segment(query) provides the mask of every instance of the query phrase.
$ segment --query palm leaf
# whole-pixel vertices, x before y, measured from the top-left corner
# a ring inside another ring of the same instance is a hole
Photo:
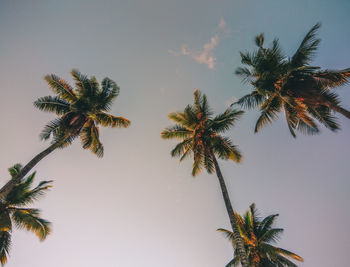
[[[101,112],[94,114],[94,118],[95,118],[97,122],[103,126],[117,127],[121,127],[125,128],[129,126],[130,125],[130,121],[125,118],[121,117],[112,116],[112,115]]]
[[[309,65],[310,61],[311,61],[313,56],[314,56],[320,42],[320,41],[321,40],[316,38],[316,34],[317,30],[321,27],[320,23],[316,23],[306,35],[301,43],[299,47],[293,56],[291,60],[291,65],[294,67],[300,67],[305,65]]]
[[[11,233],[8,231],[0,231],[0,263],[3,265],[7,262],[9,253],[10,252],[11,242]]]
[[[38,99],[34,102],[34,106],[43,111],[53,112],[57,114],[58,115],[62,115],[70,111],[70,104],[66,101],[57,96],[54,97],[50,96],[46,96]]]
[[[24,228],[28,231],[30,231],[36,234],[40,240],[41,241],[43,241],[51,231],[50,226],[50,222],[47,221],[39,217],[40,213],[39,210],[35,209],[18,209],[16,208],[14,212],[12,214],[12,218],[18,228]]]
[[[54,93],[58,94],[61,98],[71,103],[75,102],[77,99],[76,95],[73,88],[64,80],[57,76],[53,74],[49,74],[44,77],[45,80]]]

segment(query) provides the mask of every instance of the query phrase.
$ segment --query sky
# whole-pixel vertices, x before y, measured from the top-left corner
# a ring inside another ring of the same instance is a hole
[[[100,267],[209,267],[224,266],[233,257],[231,243],[215,229],[230,227],[216,176],[203,173],[194,179],[191,175],[191,159],[181,163],[169,155],[176,142],[160,139],[160,131],[173,123],[166,117],[169,112],[180,111],[192,101],[195,87],[206,94],[213,110],[218,113],[224,111],[231,102],[249,92],[250,86],[242,84],[234,72],[240,65],[239,51],[252,51],[254,36],[264,31],[267,44],[278,37],[284,51],[291,56],[309,29],[319,21],[323,24],[317,35],[322,39],[314,65],[330,69],[350,68],[350,56],[349,52],[350,2],[346,0],[262,0],[177,0],[114,0],[31,0],[0,0],[0,112],[2,120],[0,144],[1,148],[0,181],[3,185],[8,179],[7,168],[18,162],[25,163],[50,144],[39,140],[39,134],[45,123],[54,118],[53,114],[41,112],[33,107],[33,101],[42,96],[52,95],[43,78],[45,74],[54,73],[71,82],[69,71],[76,67],[84,74],[96,76],[98,80],[108,77],[116,81],[122,89],[110,113],[131,119],[131,126],[126,129],[101,129],[101,140],[105,147],[105,155],[101,160],[88,151],[83,150],[79,141],[64,150],[58,150],[44,159],[35,167],[37,181],[54,179],[54,188],[34,205],[42,210],[44,217],[52,222],[53,231],[46,241],[40,242],[33,234],[18,230],[14,231],[11,253],[7,267]],[[321,135],[291,137],[283,118],[254,135],[253,126],[258,115],[257,111],[248,111],[227,134],[242,151],[244,159],[242,164],[219,161],[235,210],[242,214],[254,201],[262,216],[279,213],[276,226],[286,229],[278,245],[302,256],[306,261],[299,266],[317,267],[347,266],[350,247],[349,208],[350,179],[349,150],[350,121],[339,115],[342,130],[336,133],[323,128]],[[337,89],[345,108],[350,108],[350,85]]]

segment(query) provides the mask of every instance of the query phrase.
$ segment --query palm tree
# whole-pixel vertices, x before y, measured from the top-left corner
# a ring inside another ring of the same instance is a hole
[[[271,243],[276,243],[279,239],[284,230],[280,228],[271,228],[279,214],[270,215],[263,219],[259,218],[254,202],[250,207],[250,210],[245,213],[243,217],[236,213],[234,213],[242,239],[243,239],[244,245],[247,252],[250,266],[255,267],[294,267],[298,266],[288,259],[292,259],[303,262],[303,258],[287,250],[271,245]],[[239,266],[239,255],[233,234],[232,232],[224,229],[217,229],[224,233],[229,240],[231,240],[234,248],[234,258],[225,267]]]
[[[40,210],[31,208],[27,208],[27,204],[31,204],[45,193],[51,186],[51,181],[43,181],[39,183],[39,185],[32,189],[31,188],[35,176],[35,172],[26,178],[25,178],[14,186],[6,196],[5,198],[0,201],[0,262],[3,266],[7,261],[11,244],[11,234],[13,227],[13,225],[20,229],[25,229],[34,233],[37,235],[40,241],[44,240],[50,232],[50,222],[44,219],[40,218]],[[13,179],[21,171],[22,167],[19,163],[13,166],[14,167],[9,168],[9,173]]]
[[[216,157],[227,160],[231,160],[235,162],[240,162],[242,157],[240,152],[230,139],[221,135],[221,134],[229,129],[238,119],[243,112],[228,108],[225,112],[214,117],[211,112],[205,95],[203,95],[196,89],[194,93],[194,105],[188,105],[183,112],[174,112],[169,114],[169,118],[177,124],[167,128],[160,133],[163,139],[177,139],[181,140],[171,152],[172,157],[179,156],[181,161],[189,156],[193,156],[194,162],[193,164],[192,175],[195,176],[201,172],[205,167],[208,173],[216,172],[221,187],[222,193],[240,255],[242,266],[249,267],[245,253],[243,243],[240,236],[235,217],[233,215],[233,211],[226,185],[217,161]]]
[[[77,70],[73,69],[71,73],[76,85],[75,89],[64,80],[54,74],[46,75],[45,79],[49,86],[56,96],[48,96],[42,97],[34,102],[34,106],[44,111],[55,113],[58,117],[46,125],[40,135],[42,140],[52,139],[51,145],[42,152],[37,155],[12,179],[3,187],[0,190],[0,198],[3,198],[13,187],[17,183],[43,158],[58,148],[62,148],[70,144],[75,138],[80,137],[84,149],[89,149],[99,157],[103,157],[103,146],[99,139],[99,129],[98,125],[113,127],[129,127],[130,121],[125,118],[113,116],[107,113],[110,109],[113,101],[119,94],[119,88],[115,82],[108,78],[103,79],[100,87],[95,77],[88,78]]]
[[[342,85],[346,84],[350,75],[350,68],[342,70],[320,70],[320,67],[311,66],[310,63],[317,50],[320,40],[315,37],[320,24],[316,24],[306,35],[298,48],[292,57],[288,57],[283,54],[279,44],[278,39],[274,40],[270,48],[263,47],[264,43],[264,34],[256,35],[255,42],[258,47],[257,51],[241,53],[241,62],[248,67],[240,67],[236,70],[236,74],[242,77],[243,82],[249,82],[253,87],[253,91],[239,99],[236,103],[247,109],[259,107],[261,113],[255,125],[255,132],[257,132],[264,126],[277,119],[279,113],[284,110],[287,123],[292,136],[296,138],[295,129],[306,134],[317,134],[319,130],[316,120],[323,125],[333,131],[339,130],[339,126],[336,119],[332,112],[338,112],[350,119],[350,112],[342,107],[340,103],[339,96],[331,90]]]

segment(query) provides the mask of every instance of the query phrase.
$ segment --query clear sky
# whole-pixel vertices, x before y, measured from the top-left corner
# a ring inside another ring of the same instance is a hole
[[[103,160],[82,149],[79,141],[70,147],[55,152],[37,165],[37,180],[54,179],[54,188],[35,205],[43,210],[43,216],[53,223],[53,233],[41,244],[34,235],[21,231],[14,231],[11,255],[7,267],[159,267],[211,267],[224,266],[232,257],[232,249],[229,242],[215,229],[230,227],[216,176],[204,173],[195,178],[191,178],[191,160],[181,164],[168,153],[176,142],[161,140],[160,133],[163,128],[172,124],[167,117],[168,112],[180,110],[193,101],[194,87],[206,94],[214,111],[221,113],[232,100],[249,92],[249,86],[243,85],[233,72],[240,65],[239,51],[254,49],[253,39],[256,34],[264,32],[268,43],[278,36],[286,54],[292,54],[308,30],[317,22],[323,23],[318,35],[322,40],[314,65],[339,69],[350,67],[349,45],[350,41],[350,2],[346,0],[219,0],[215,1],[205,0],[98,0],[30,0],[0,0],[0,73],[1,155],[0,170],[1,184],[8,180],[7,168],[17,162],[26,163],[49,144],[39,141],[38,135],[45,123],[54,117],[33,108],[33,103],[38,97],[52,94],[42,78],[45,74],[54,73],[70,81],[69,71],[76,67],[83,73],[96,76],[100,80],[107,76],[116,81],[122,90],[112,109],[113,115],[124,116],[133,122],[129,129],[102,129],[100,138],[106,147]],[[234,208],[242,214],[254,201],[263,216],[279,212],[278,225],[286,230],[278,245],[304,257],[306,263],[299,265],[309,267],[348,266],[350,246],[349,220],[350,164],[350,121],[340,117],[343,130],[335,134],[323,128],[321,135],[312,137],[299,135],[297,139],[292,138],[283,119],[253,135],[253,125],[258,113],[252,111],[247,113],[228,134],[244,153],[244,162],[239,165],[227,162],[219,162],[227,182]],[[350,85],[338,89],[345,107],[350,108]]]

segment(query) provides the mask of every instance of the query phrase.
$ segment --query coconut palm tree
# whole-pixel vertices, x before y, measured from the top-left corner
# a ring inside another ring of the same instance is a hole
[[[74,88],[61,78],[53,74],[46,75],[44,79],[56,96],[48,96],[42,97],[34,102],[34,106],[44,111],[55,113],[58,117],[46,125],[40,135],[42,140],[52,139],[51,145],[42,152],[37,155],[12,179],[0,190],[0,198],[4,197],[11,189],[15,184],[20,182],[23,177],[43,158],[58,148],[62,148],[70,144],[75,138],[80,137],[84,149],[89,149],[99,157],[103,157],[103,146],[99,139],[99,129],[98,125],[113,127],[129,127],[130,121],[125,118],[113,116],[107,113],[110,109],[113,101],[119,94],[119,88],[115,82],[108,78],[104,78],[100,86],[95,77],[88,78],[77,70],[73,69],[70,73],[75,81],[76,88]]]
[[[284,230],[280,228],[273,228],[273,225],[279,214],[270,215],[263,219],[259,217],[254,203],[250,206],[250,210],[245,213],[243,217],[236,213],[234,213],[243,242],[248,255],[249,266],[256,267],[294,267],[298,266],[289,259],[303,262],[303,258],[302,258],[296,254],[284,249],[272,245],[272,243],[276,243],[279,239]],[[231,231],[224,229],[219,229],[217,230],[223,232],[228,239],[232,242],[234,249],[234,258],[225,267],[239,266],[239,254],[235,240]]]
[[[45,193],[51,186],[51,181],[42,181],[35,188],[31,189],[32,184],[35,176],[35,172],[26,178],[25,178],[14,186],[6,196],[4,199],[0,200],[0,262],[3,266],[7,261],[11,244],[11,234],[14,226],[20,229],[25,229],[34,233],[37,235],[40,241],[44,240],[50,232],[50,224],[47,220],[40,218],[40,210],[27,207],[31,204]],[[12,179],[21,171],[22,167],[19,163],[12,167],[8,169]]]
[[[240,259],[244,267],[248,266],[242,241],[238,229],[236,220],[233,215],[233,211],[226,185],[217,161],[217,157],[226,160],[231,160],[235,162],[240,162],[242,157],[240,152],[230,139],[221,135],[223,133],[233,126],[243,112],[228,108],[225,112],[214,117],[211,112],[205,95],[203,95],[196,89],[194,93],[194,105],[188,105],[183,112],[174,112],[169,114],[169,118],[175,122],[175,125],[167,128],[160,133],[163,139],[179,139],[180,141],[171,152],[172,157],[179,156],[181,161],[187,157],[192,156],[194,160],[193,164],[192,175],[196,177],[204,168],[209,173],[216,172],[221,187],[222,193],[240,255]]]
[[[340,128],[336,118],[332,113],[337,112],[350,119],[350,112],[341,106],[339,96],[332,90],[342,85],[346,84],[350,75],[350,68],[342,70],[322,70],[318,67],[310,65],[311,61],[315,54],[321,39],[316,39],[316,33],[321,24],[316,24],[305,36],[296,52],[291,57],[287,57],[281,50],[278,39],[274,40],[271,47],[267,48],[264,47],[264,34],[256,35],[255,42],[258,49],[252,53],[248,52],[240,53],[241,57],[241,62],[247,67],[240,67],[236,70],[236,74],[242,77],[243,82],[247,82],[251,84],[253,88],[252,92],[240,98],[236,103],[247,109],[259,107],[261,113],[255,125],[255,132],[257,132],[264,126],[277,119],[279,113],[284,110],[287,123],[292,136],[296,138],[295,129],[306,134],[315,134],[319,132],[317,121],[334,132]]]

